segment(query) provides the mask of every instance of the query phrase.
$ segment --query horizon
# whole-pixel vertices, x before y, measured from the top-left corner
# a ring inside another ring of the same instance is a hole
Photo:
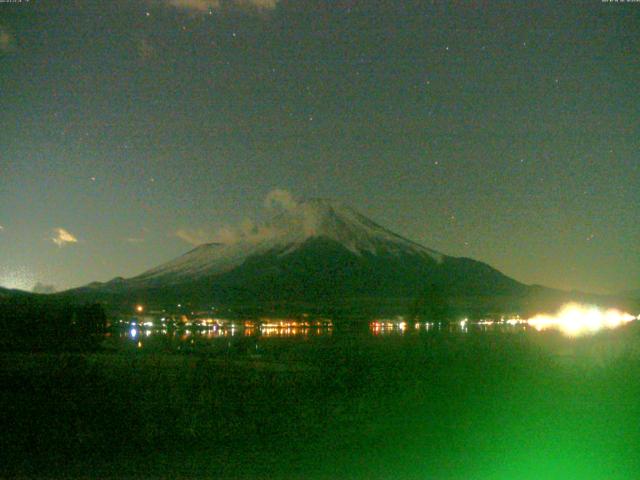
[[[275,238],[287,232],[279,230],[269,232],[266,238],[251,237],[247,230],[248,229],[258,232],[260,228],[267,227],[273,219],[286,215],[294,216],[300,214],[304,217],[309,214],[305,211],[300,211],[300,207],[308,203],[320,201],[329,204],[332,208],[336,206],[345,207],[359,215],[362,215],[357,209],[338,200],[327,198],[312,197],[298,200],[289,192],[276,188],[265,197],[264,206],[271,216],[259,223],[246,219],[241,224],[231,227],[226,227],[223,237],[195,245],[181,253],[177,257],[167,260],[127,277],[120,275],[104,280],[95,280],[86,284],[72,286],[63,290],[59,290],[50,285],[45,285],[39,282],[30,290],[16,289],[21,291],[46,294],[62,292],[95,284],[102,284],[121,279],[127,280],[139,276],[164,264],[178,259],[202,247],[212,245],[227,247],[239,244],[257,245],[262,242]],[[511,279],[530,287],[540,287],[563,291],[567,293],[579,293],[617,296],[632,293],[637,293],[636,289],[613,292],[582,291],[578,289],[563,289],[537,283],[525,283],[514,277],[507,275]],[[430,250],[428,247],[414,241],[396,232],[390,232],[404,240]],[[325,237],[324,233],[313,232],[308,234],[308,238]],[[453,256],[443,252],[434,252],[448,257],[463,258],[472,258],[461,256]],[[387,230],[385,226],[378,224],[382,229]],[[481,259],[472,259],[485,264]],[[377,222],[365,216],[366,220]]]
[[[229,246],[244,242],[254,243],[252,240],[248,240],[244,237],[246,228],[254,229],[266,225],[273,219],[283,214],[291,214],[298,207],[308,202],[320,201],[345,207],[361,215],[363,214],[356,208],[342,201],[326,197],[311,197],[298,200],[290,192],[280,189],[274,189],[268,193],[263,201],[263,209],[269,213],[261,221],[245,218],[238,225],[226,226],[217,231],[211,230],[207,233],[211,238],[201,243],[196,243],[196,238],[185,239],[185,243],[192,245],[172,258],[166,259],[155,265],[151,265],[143,270],[127,276],[119,275],[103,280],[95,280],[79,285],[73,285],[59,290],[55,285],[45,284],[38,281],[30,288],[13,287],[0,284],[1,287],[36,293],[57,293],[85,286],[94,283],[106,283],[112,280],[121,278],[128,279],[133,278],[166,263],[176,259],[202,246],[213,245]],[[617,291],[588,291],[577,288],[562,288],[550,286],[543,283],[528,283],[497,268],[497,270],[516,281],[528,286],[536,286],[568,292],[609,295],[617,295],[636,291],[635,287]],[[447,257],[464,258],[470,258],[494,267],[481,259],[462,255],[451,255],[446,252],[437,251]],[[429,249],[430,247],[409,238],[398,232],[390,232],[408,241]],[[365,218],[376,223],[384,229],[389,229],[375,220],[365,216]],[[188,232],[177,232],[176,235],[188,236]],[[196,234],[204,239],[205,232],[201,231]],[[310,237],[321,236],[313,233]]]

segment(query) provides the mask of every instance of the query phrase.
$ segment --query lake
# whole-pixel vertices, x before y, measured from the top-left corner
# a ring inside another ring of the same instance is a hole
[[[88,354],[6,354],[2,356],[0,414],[2,419],[1,470],[4,476],[181,478],[382,479],[632,479],[640,477],[640,458],[635,452],[640,440],[640,329],[636,321],[615,329],[574,338],[557,331],[537,331],[521,324],[424,326],[412,329],[368,323],[347,325],[336,321],[329,327],[286,327],[267,330],[238,328],[226,333],[209,329],[189,329],[163,333],[162,329],[124,328],[111,331],[101,352]]]

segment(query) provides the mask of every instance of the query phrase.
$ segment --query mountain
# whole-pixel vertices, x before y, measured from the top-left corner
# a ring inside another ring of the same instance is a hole
[[[269,306],[334,307],[339,305],[348,308],[366,305],[408,308],[424,308],[435,303],[445,303],[454,298],[469,304],[483,299],[518,298],[526,294],[528,287],[508,277],[486,264],[467,258],[452,257],[428,248],[392,232],[341,203],[322,199],[315,199],[293,205],[264,224],[245,229],[233,243],[206,243],[175,259],[129,279],[118,278],[106,283],[95,282],[84,287],[62,293],[113,303],[142,302],[161,305],[184,303],[200,307],[216,304]]]
[[[131,279],[131,283],[147,285],[164,285],[181,283],[185,281],[213,276],[232,271],[250,259],[266,255],[276,262],[304,252],[310,247],[329,249],[336,248],[351,258],[379,257],[396,258],[407,256],[419,258],[421,262],[442,262],[444,255],[415,243],[389,231],[351,209],[336,202],[316,199],[302,203],[279,215],[265,225],[248,230],[237,242],[227,244],[213,243],[202,245],[180,257]]]
[[[9,289],[2,287],[0,287],[0,299],[12,297],[23,297],[32,296],[32,293],[21,290],[15,289]]]

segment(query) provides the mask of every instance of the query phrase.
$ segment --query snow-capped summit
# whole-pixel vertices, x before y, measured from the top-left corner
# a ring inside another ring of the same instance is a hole
[[[441,259],[441,254],[404,238],[388,230],[340,202],[323,199],[311,199],[291,207],[268,223],[266,228],[279,242],[288,243],[294,248],[301,243],[313,237],[321,237],[332,240],[342,245],[355,254],[360,254],[364,252],[375,254],[383,250],[388,253],[408,250],[418,253],[428,254],[435,259]]]
[[[194,278],[219,274],[230,270],[240,265],[248,258],[269,253],[276,253],[279,257],[294,252],[311,239],[322,239],[334,242],[355,255],[371,254],[398,255],[403,253],[422,256],[440,262],[443,255],[400,236],[386,229],[342,203],[324,199],[313,199],[289,205],[269,221],[262,224],[249,227],[240,232],[234,241],[227,243],[209,243],[199,246],[182,256],[131,279],[135,282],[159,281],[173,283],[183,282],[186,277]]]

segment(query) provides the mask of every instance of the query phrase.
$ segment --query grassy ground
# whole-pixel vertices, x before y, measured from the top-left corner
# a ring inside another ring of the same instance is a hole
[[[10,354],[0,355],[0,477],[166,478],[459,479],[640,479],[640,374],[640,331],[635,324],[622,331],[579,340],[567,340],[553,334],[500,334],[438,335],[383,338],[337,336],[306,341],[265,341],[260,357],[248,356],[242,348],[232,354],[199,352],[180,354],[134,351],[80,355]]]

